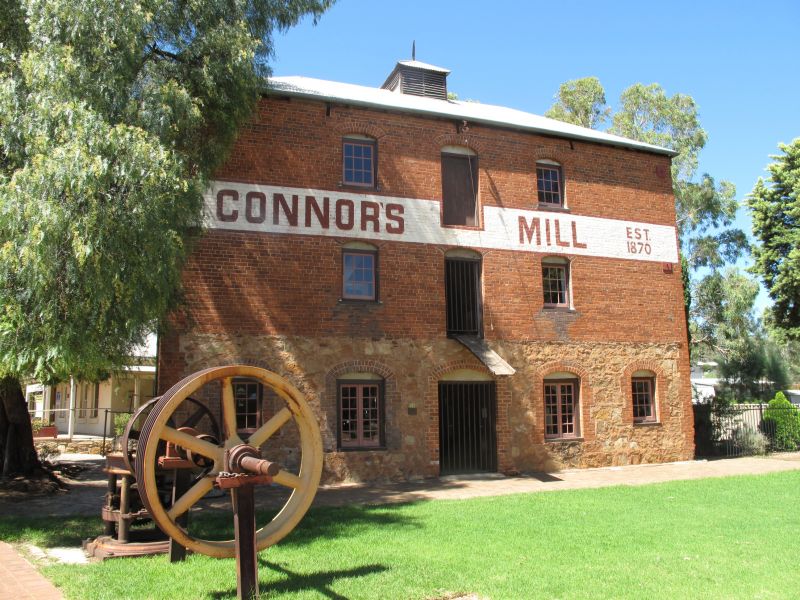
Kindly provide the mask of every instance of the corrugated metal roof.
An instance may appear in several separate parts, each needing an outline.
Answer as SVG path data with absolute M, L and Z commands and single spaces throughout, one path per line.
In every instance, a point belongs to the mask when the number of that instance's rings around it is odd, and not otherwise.
M 271 92 L 292 96 L 416 114 L 464 120 L 470 122 L 509 128 L 578 140 L 641 150 L 669 156 L 678 155 L 673 150 L 570 124 L 510 108 L 473 102 L 435 99 L 398 93 L 383 89 L 297 76 L 273 77 L 268 79 L 267 93 Z
M 405 66 L 433 71 L 447 74 L 450 73 L 450 70 L 440 67 L 426 63 L 414 60 L 402 60 L 397 63 L 404 66 Z

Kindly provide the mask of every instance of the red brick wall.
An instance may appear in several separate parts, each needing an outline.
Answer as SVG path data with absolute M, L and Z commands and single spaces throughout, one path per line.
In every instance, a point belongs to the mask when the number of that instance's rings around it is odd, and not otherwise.
M 341 178 L 341 139 L 345 134 L 364 133 L 378 139 L 378 195 L 440 200 L 441 196 L 440 155 L 442 145 L 457 144 L 472 147 L 479 155 L 480 205 L 536 210 L 535 160 L 554 159 L 563 165 L 569 214 L 675 226 L 669 157 L 654 154 L 470 124 L 468 132 L 459 133 L 456 122 L 332 105 L 327 112 L 325 103 L 273 97 L 262 100 L 252 124 L 245 128 L 216 179 L 338 191 Z M 160 339 L 159 388 L 164 391 L 200 359 L 197 352 L 187 357 L 181 344 L 184 334 L 235 339 L 228 351 L 240 344 L 253 346 L 263 336 L 309 338 L 441 340 L 445 337 L 444 258 L 447 247 L 395 242 L 374 242 L 379 249 L 379 303 L 341 302 L 341 250 L 350 239 L 212 230 L 199 241 L 185 269 L 185 308 L 173 316 L 170 331 Z M 550 361 L 565 355 L 580 370 L 587 342 L 630 344 L 630 352 L 653 344 L 680 350 L 676 370 L 662 374 L 668 385 L 679 386 L 682 407 L 663 411 L 663 420 L 683 432 L 683 446 L 664 446 L 659 427 L 636 432 L 654 451 L 640 460 L 690 458 L 693 441 L 688 355 L 680 268 L 665 274 L 662 263 L 577 256 L 570 258 L 573 311 L 542 309 L 541 254 L 473 248 L 483 255 L 484 337 L 516 353 L 512 345 L 542 342 L 563 344 Z M 546 448 L 524 464 L 548 465 L 558 443 L 544 444 L 540 379 L 520 375 L 498 381 L 498 455 L 502 469 L 513 469 L 517 461 L 509 455 L 513 434 L 510 414 L 533 406 L 530 444 Z M 583 454 L 567 464 L 598 465 L 616 461 L 608 452 L 592 411 L 593 397 L 624 403 L 629 393 L 618 387 L 622 371 L 604 374 L 596 357 L 582 381 Z M 430 398 L 427 448 L 415 458 L 417 466 L 437 453 L 435 401 Z M 411 380 L 392 365 L 398 375 L 398 405 L 413 400 Z M 322 383 L 316 384 L 322 410 L 332 410 Z M 339 360 L 364 360 L 366 350 L 353 345 L 355 354 Z M 421 373 L 439 372 L 443 365 L 420 364 Z M 365 458 L 350 452 L 344 459 L 354 465 Z M 320 378 L 325 366 L 320 363 L 308 379 Z
M 458 136 L 454 122 L 333 106 L 328 117 L 324 103 L 269 98 L 262 101 L 254 124 L 245 128 L 218 178 L 237 181 L 336 190 L 341 179 L 341 136 L 365 131 L 378 138 L 378 195 L 440 199 L 440 152 L 442 144 L 459 141 L 479 150 L 481 204 L 515 208 L 536 208 L 535 159 L 552 158 L 562 162 L 570 214 L 620 219 L 675 226 L 668 158 L 641 152 L 471 125 L 467 136 Z M 198 245 L 186 269 L 187 315 L 198 331 L 253 334 L 429 337 L 444 335 L 443 263 L 445 247 L 379 241 L 380 305 L 341 302 L 341 245 L 348 239 L 232 232 L 211 230 Z M 484 252 L 483 270 L 485 333 L 487 339 L 531 340 L 552 339 L 639 341 L 685 341 L 680 271 L 665 274 L 660 263 L 575 256 L 570 267 L 575 314 L 542 309 L 541 254 L 493 250 Z

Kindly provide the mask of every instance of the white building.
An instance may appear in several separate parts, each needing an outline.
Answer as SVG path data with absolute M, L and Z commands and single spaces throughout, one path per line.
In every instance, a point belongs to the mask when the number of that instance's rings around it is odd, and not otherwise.
M 73 378 L 55 385 L 46 385 L 35 382 L 28 384 L 25 391 L 29 410 L 33 418 L 39 418 L 46 424 L 56 425 L 59 435 L 94 435 L 113 434 L 113 422 L 115 414 L 132 411 L 154 396 L 155 386 L 155 365 L 157 338 L 151 334 L 143 347 L 138 348 L 129 365 L 98 383 L 80 381 Z

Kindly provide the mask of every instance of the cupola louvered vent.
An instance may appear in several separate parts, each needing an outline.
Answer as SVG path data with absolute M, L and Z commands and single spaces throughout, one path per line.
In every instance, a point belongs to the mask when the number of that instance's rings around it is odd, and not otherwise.
M 381 88 L 406 94 L 447 100 L 447 94 L 446 78 L 449 72 L 445 69 L 413 60 L 414 61 L 399 61 Z

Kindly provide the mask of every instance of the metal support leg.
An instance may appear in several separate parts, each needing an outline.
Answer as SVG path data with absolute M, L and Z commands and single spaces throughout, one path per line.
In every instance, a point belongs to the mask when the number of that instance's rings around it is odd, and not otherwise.
M 105 504 L 109 515 L 112 509 L 113 511 L 113 498 L 117 492 L 117 477 L 114 473 L 109 473 L 108 476 L 107 491 L 105 501 Z M 115 532 L 115 525 L 113 521 L 105 521 L 104 526 L 104 535 L 113 536 Z
M 129 543 L 130 519 L 130 489 L 132 476 L 128 475 L 123 475 L 121 482 L 118 533 L 118 541 L 122 543 Z
M 173 504 L 189 489 L 190 478 L 191 472 L 186 469 L 175 469 L 174 472 L 172 495 L 172 502 Z M 186 548 L 170 537 L 169 549 L 170 563 L 183 561 L 186 557 Z M 176 523 L 185 529 L 188 525 L 189 514 L 188 511 L 176 519 Z
M 258 584 L 256 538 L 254 496 L 253 486 L 245 485 L 239 488 L 232 489 L 232 498 L 234 517 L 235 540 L 237 571 L 237 597 L 241 600 L 250 600 L 258 597 Z

